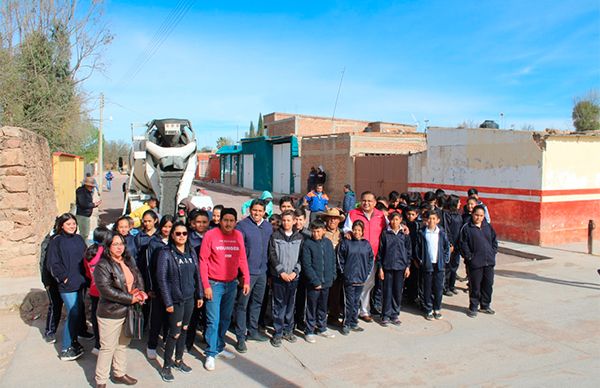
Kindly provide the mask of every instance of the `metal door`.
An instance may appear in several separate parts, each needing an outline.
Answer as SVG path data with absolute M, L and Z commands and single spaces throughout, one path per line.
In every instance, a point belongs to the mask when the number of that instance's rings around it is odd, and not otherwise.
M 292 162 L 294 183 L 293 192 L 296 193 L 301 193 L 302 191 L 301 180 L 302 176 L 301 171 L 301 160 L 299 157 L 295 157 Z
M 273 191 L 277 193 L 288 194 L 290 193 L 290 177 L 291 173 L 290 169 L 291 143 L 283 143 L 273 145 Z
M 243 154 L 243 187 L 249 189 L 253 190 L 254 186 L 254 181 L 253 183 L 254 175 L 254 154 Z

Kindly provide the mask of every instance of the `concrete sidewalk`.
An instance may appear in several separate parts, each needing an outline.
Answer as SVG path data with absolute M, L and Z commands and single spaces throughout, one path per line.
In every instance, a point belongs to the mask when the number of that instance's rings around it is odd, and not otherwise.
M 347 337 L 339 335 L 330 340 L 319 338 L 317 344 L 308 344 L 301 339 L 295 344 L 286 343 L 278 350 L 265 343 L 249 343 L 249 352 L 231 361 L 218 361 L 216 372 L 207 372 L 202 368 L 200 351 L 184 356 L 194 370 L 188 376 L 175 372 L 175 387 L 197 386 L 199 382 L 211 386 L 354 386 L 411 385 L 434 386 L 557 386 L 597 386 L 600 376 L 600 277 L 596 271 L 600 264 L 596 257 L 563 252 L 554 255 L 552 260 L 536 261 L 498 254 L 493 305 L 497 312 L 495 316 L 481 315 L 474 320 L 464 315 L 468 300 L 466 293 L 444 298 L 444 320 L 428 322 L 415 310 L 407 309 L 401 314 L 402 326 L 384 328 L 375 323 L 362 324 L 367 330 L 363 333 L 353 333 Z M 45 344 L 40 333 L 41 319 L 30 325 L 24 322 L 20 326 L 25 332 L 22 340 L 15 344 L 15 352 L 0 381 L 2 387 L 35 387 L 51 385 L 64 387 L 87 386 L 93 382 L 95 357 L 88 352 L 77 362 L 61 362 L 56 358 L 58 346 Z M 128 351 L 129 373 L 140 380 L 139 386 L 164 386 L 158 374 L 158 362 L 149 363 L 144 356 L 144 343 L 135 340 Z M 91 344 L 85 343 L 86 350 L 91 350 Z

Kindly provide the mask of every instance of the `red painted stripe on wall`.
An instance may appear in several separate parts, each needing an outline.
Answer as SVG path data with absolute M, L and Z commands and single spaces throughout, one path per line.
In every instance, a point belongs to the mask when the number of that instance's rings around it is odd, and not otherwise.
M 538 190 L 530 189 L 508 188 L 491 187 L 481 186 L 469 186 L 445 184 L 425 183 L 413 183 L 408 184 L 409 190 L 411 187 L 424 188 L 428 188 L 435 189 L 440 188 L 450 190 L 467 192 L 472 187 L 476 187 L 479 192 L 500 194 L 538 196 L 576 195 L 589 194 L 600 194 L 600 188 L 571 189 L 557 190 Z

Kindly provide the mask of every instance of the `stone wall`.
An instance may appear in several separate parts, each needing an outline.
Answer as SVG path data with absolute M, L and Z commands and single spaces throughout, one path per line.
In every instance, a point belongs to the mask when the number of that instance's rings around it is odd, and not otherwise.
M 0 277 L 16 277 L 33 276 L 38 274 L 38 259 L 40 243 L 53 224 L 57 212 L 52 177 L 52 167 L 48 142 L 42 137 L 25 129 L 0 126 Z

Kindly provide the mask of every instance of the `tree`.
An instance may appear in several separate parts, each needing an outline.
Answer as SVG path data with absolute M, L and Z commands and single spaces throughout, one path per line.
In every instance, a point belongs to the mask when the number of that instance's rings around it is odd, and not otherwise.
M 471 128 L 477 128 L 480 126 L 475 121 L 471 120 L 464 120 L 463 122 L 458 124 L 457 127 L 458 128 L 466 129 Z
M 248 133 L 248 137 L 251 138 L 257 137 L 256 136 L 256 134 L 254 125 L 252 121 L 251 121 Z
M 213 148 L 209 146 L 205 146 L 203 147 L 198 151 L 201 152 L 212 152 Z
M 263 118 L 261 113 L 259 113 L 259 116 L 257 130 L 257 136 L 265 136 L 265 131 Z
M 109 169 L 115 169 L 118 165 L 118 161 L 119 157 L 123 158 L 124 160 L 128 159 L 131 148 L 130 144 L 122 140 L 111 140 L 103 142 L 103 156 L 104 168 Z
M 227 145 L 231 145 L 233 144 L 233 140 L 231 138 L 227 137 L 219 137 L 217 140 L 217 149 L 219 149 L 224 146 Z
M 585 97 L 576 99 L 572 114 L 573 124 L 577 131 L 581 131 L 600 130 L 600 106 L 597 92 L 591 90 Z
M 94 140 L 94 128 L 86 114 L 84 106 L 87 98 L 79 86 L 95 71 L 102 68 L 101 55 L 104 47 L 112 41 L 112 34 L 101 24 L 102 0 L 88 2 L 83 6 L 78 6 L 77 0 L 41 0 L 35 1 L 4 0 L 0 5 L 0 98 L 1 124 L 24 127 L 38 133 L 46 138 L 52 151 L 59 150 L 84 155 L 89 162 L 88 157 L 96 157 L 92 147 L 97 143 L 97 133 Z

